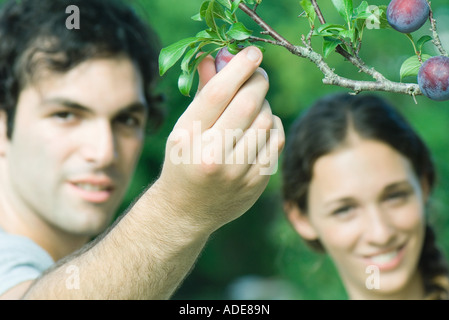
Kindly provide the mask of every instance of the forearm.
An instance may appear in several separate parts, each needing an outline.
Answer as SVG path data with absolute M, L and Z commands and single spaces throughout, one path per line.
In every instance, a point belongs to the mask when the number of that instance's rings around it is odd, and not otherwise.
M 148 189 L 125 216 L 100 240 L 93 246 L 86 251 L 74 255 L 36 281 L 24 297 L 28 299 L 166 299 L 170 297 L 191 269 L 204 245 L 207 240 L 209 233 L 190 224 L 190 221 L 183 220 L 179 207 L 175 208 L 169 199 L 162 199 L 162 193 L 156 183 L 152 188 Z M 79 286 L 74 287 L 70 285 L 70 278 L 75 275 L 67 270 L 74 270 L 79 271 Z

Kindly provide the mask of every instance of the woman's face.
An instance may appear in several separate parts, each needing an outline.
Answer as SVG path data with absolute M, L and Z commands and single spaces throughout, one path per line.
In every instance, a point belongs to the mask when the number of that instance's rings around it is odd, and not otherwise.
M 335 263 L 344 284 L 351 298 L 360 298 L 377 295 L 383 297 L 400 295 L 422 287 L 417 267 L 424 238 L 425 222 L 424 212 L 425 194 L 420 180 L 416 175 L 409 160 L 387 145 L 379 141 L 356 139 L 358 140 L 318 159 L 315 163 L 308 196 L 308 213 L 304 215 L 297 229 L 308 240 L 318 239 L 322 244 Z

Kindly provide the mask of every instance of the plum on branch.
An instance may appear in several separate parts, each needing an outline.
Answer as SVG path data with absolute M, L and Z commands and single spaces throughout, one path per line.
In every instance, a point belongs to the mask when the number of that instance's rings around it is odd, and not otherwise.
M 449 100 L 449 58 L 444 56 L 438 56 L 427 59 L 423 64 L 419 70 L 418 77 L 418 83 L 423 94 L 429 98 L 433 100 L 440 101 Z
M 422 27 L 425 23 L 429 17 L 430 11 L 429 5 L 426 0 L 392 0 L 388 6 L 387 11 L 387 19 L 391 26 L 396 30 L 402 33 L 410 33 L 416 31 Z
M 439 95 L 425 93 L 428 87 L 423 79 L 421 85 L 417 83 L 418 73 L 422 64 L 432 56 L 423 51 L 424 44 L 432 42 L 442 56 L 447 56 L 439 38 L 436 28 L 436 23 L 429 0 L 392 0 L 389 6 L 370 5 L 367 1 L 361 1 L 358 6 L 354 6 L 353 0 L 330 0 L 343 21 L 331 22 L 326 21 L 317 0 L 298 0 L 304 12 L 298 16 L 308 18 L 310 30 L 303 33 L 298 44 L 294 44 L 280 34 L 255 11 L 262 1 L 250 0 L 203 0 L 199 13 L 191 18 L 206 23 L 207 28 L 193 37 L 181 40 L 161 51 L 160 58 L 160 70 L 161 76 L 184 56 L 181 62 L 181 73 L 178 83 L 181 93 L 189 95 L 196 69 L 199 63 L 206 55 L 218 52 L 216 64 L 217 71 L 230 55 L 234 55 L 243 47 L 260 43 L 278 46 L 301 58 L 314 63 L 324 76 L 322 80 L 323 84 L 339 86 L 351 90 L 353 95 L 365 91 L 380 91 L 405 94 L 413 97 L 424 94 L 435 99 L 448 99 L 444 93 Z M 359 54 L 362 46 L 362 37 L 368 30 L 393 28 L 405 33 L 413 45 L 413 56 L 405 60 L 399 71 L 400 81 L 390 80 L 363 60 Z M 359 80 L 339 75 L 326 59 L 332 53 L 338 53 L 357 70 L 370 76 L 372 80 Z M 259 36 L 245 26 L 237 17 L 237 11 L 244 12 L 259 28 Z M 416 43 L 410 33 L 422 27 L 429 18 L 432 35 L 424 35 Z M 322 39 L 323 44 L 321 50 L 314 49 L 311 41 L 313 37 Z M 408 83 L 401 80 L 412 77 L 415 81 Z M 438 73 L 434 78 L 442 79 Z

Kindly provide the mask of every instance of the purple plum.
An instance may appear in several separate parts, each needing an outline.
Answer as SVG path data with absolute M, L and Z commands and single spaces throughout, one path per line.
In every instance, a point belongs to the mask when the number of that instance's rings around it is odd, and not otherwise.
M 424 95 L 433 100 L 440 101 L 449 100 L 449 57 L 441 56 L 437 56 L 429 59 L 425 61 L 419 70 L 418 77 L 418 83 L 420 88 Z
M 429 6 L 426 0 L 392 0 L 388 6 L 387 11 L 387 19 L 390 25 L 396 30 L 403 33 L 410 33 L 415 31 L 422 27 L 425 23 L 428 18 L 429 18 L 430 10 Z
M 220 49 L 216 56 L 215 61 L 216 72 L 218 73 L 220 71 L 230 62 L 235 55 L 231 54 L 228 50 L 227 47 L 222 47 L 224 48 Z

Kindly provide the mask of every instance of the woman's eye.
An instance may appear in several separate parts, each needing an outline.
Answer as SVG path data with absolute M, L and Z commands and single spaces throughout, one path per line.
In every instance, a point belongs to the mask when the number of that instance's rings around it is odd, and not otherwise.
M 353 209 L 354 209 L 354 206 L 352 205 L 346 205 L 344 206 L 343 206 L 333 211 L 333 214 L 336 215 L 340 215 L 348 213 Z
M 396 191 L 398 192 L 393 192 L 387 195 L 386 194 L 385 200 L 390 202 L 394 202 L 395 203 L 404 201 L 409 197 L 410 193 L 409 191 Z

